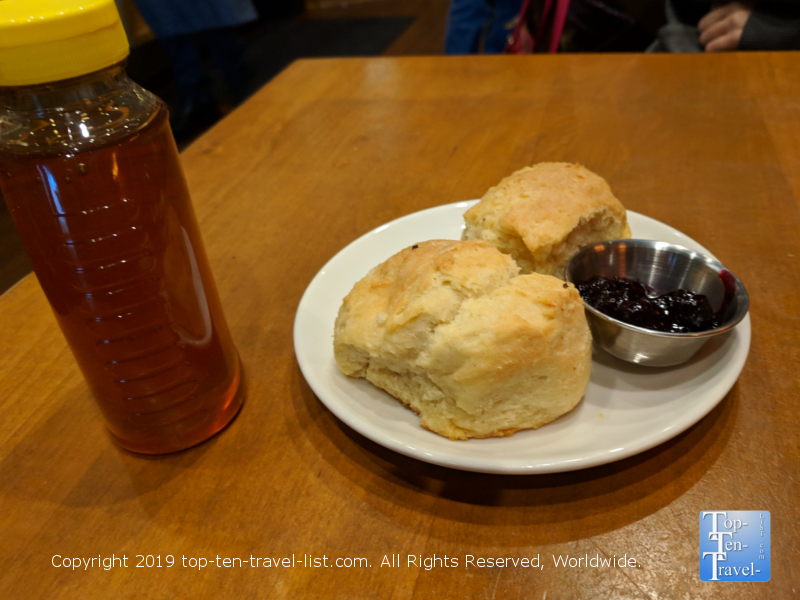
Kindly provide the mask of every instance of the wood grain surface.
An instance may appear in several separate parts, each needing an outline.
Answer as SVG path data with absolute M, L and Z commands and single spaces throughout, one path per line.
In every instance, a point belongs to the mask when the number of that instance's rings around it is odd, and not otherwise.
M 203 445 L 175 455 L 148 459 L 119 449 L 112 443 L 34 276 L 29 276 L 0 298 L 0 599 L 252 599 L 307 598 L 364 599 L 624 599 L 788 598 L 798 594 L 799 453 L 800 279 L 796 265 L 800 255 L 800 56 L 796 53 L 735 53 L 715 56 L 634 55 L 316 60 L 296 63 L 187 150 L 182 156 L 218 287 L 246 371 L 246 401 L 240 415 L 225 431 Z M 478 197 L 504 176 L 525 165 L 551 160 L 579 162 L 605 177 L 626 207 L 671 225 L 705 245 L 745 282 L 751 297 L 752 345 L 746 368 L 727 397 L 702 421 L 674 439 L 635 457 L 589 470 L 542 476 L 494 476 L 449 470 L 402 457 L 363 438 L 338 421 L 315 397 L 298 369 L 292 342 L 293 317 L 301 295 L 313 276 L 340 248 L 386 221 L 432 206 Z M 767 583 L 702 583 L 698 576 L 699 512 L 730 509 L 772 512 L 771 581 Z M 280 558 L 368 558 L 369 568 L 225 566 L 224 558 Z M 634 556 L 641 568 L 556 568 L 553 556 Z M 466 557 L 540 557 L 543 569 L 466 567 Z M 66 568 L 63 558 L 124 557 L 128 566 Z M 458 568 L 409 566 L 407 556 L 458 558 Z M 137 567 L 139 555 L 160 556 L 162 567 Z M 399 553 L 400 567 L 378 566 Z M 211 559 L 203 569 L 189 559 Z

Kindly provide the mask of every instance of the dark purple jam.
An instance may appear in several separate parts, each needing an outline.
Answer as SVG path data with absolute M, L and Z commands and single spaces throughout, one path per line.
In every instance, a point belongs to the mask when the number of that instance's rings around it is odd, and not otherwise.
M 635 326 L 662 332 L 679 333 L 697 332 L 716 328 L 720 326 L 725 312 L 735 292 L 735 281 L 729 271 L 724 271 L 719 274 L 726 292 L 720 310 L 715 313 L 711 307 L 707 297 L 687 290 L 680 289 L 658 296 L 652 288 L 638 281 L 620 277 L 611 279 L 600 276 L 575 284 L 584 300 L 597 310 L 613 318 Z

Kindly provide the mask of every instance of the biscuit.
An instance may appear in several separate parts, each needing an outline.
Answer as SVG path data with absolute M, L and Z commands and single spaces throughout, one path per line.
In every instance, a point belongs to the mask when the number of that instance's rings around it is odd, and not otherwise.
M 591 367 L 591 338 L 580 296 L 574 287 L 550 276 L 535 274 L 518 276 L 518 268 L 511 258 L 483 241 L 452 241 L 436 240 L 409 247 L 375 268 L 357 284 L 344 300 L 335 323 L 334 354 L 341 371 L 351 377 L 365 378 L 418 413 L 423 427 L 454 440 L 510 435 L 519 430 L 540 427 L 572 409 L 586 393 Z
M 487 241 L 515 260 L 523 273 L 541 273 L 563 278 L 567 262 L 581 247 L 608 240 L 630 237 L 625 208 L 614 196 L 605 180 L 582 166 L 565 163 L 540 163 L 515 172 L 490 189 L 478 203 L 465 212 L 466 228 L 461 239 Z

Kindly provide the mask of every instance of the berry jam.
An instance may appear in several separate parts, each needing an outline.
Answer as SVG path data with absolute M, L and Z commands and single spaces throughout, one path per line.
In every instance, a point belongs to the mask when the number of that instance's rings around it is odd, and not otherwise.
M 620 277 L 610 279 L 598 276 L 576 284 L 583 299 L 597 310 L 610 317 L 638 327 L 669 333 L 686 333 L 703 331 L 719 327 L 735 291 L 735 281 L 729 271 L 722 271 L 720 275 L 725 291 L 722 305 L 718 311 L 714 312 L 706 296 L 682 289 L 675 290 L 658 296 L 652 288 L 638 281 Z

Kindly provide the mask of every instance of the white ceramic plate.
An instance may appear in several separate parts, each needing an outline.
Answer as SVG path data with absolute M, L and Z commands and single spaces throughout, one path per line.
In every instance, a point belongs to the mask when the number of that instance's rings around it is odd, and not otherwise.
M 711 339 L 689 363 L 671 368 L 645 368 L 620 361 L 595 348 L 590 385 L 583 400 L 572 412 L 538 429 L 519 432 L 510 437 L 454 442 L 422 428 L 416 414 L 365 380 L 348 378 L 339 371 L 333 356 L 333 332 L 335 319 L 343 298 L 370 269 L 407 246 L 430 239 L 460 239 L 463 226 L 462 214 L 475 200 L 432 208 L 397 219 L 362 236 L 338 253 L 311 281 L 299 305 L 294 326 L 294 344 L 299 365 L 314 394 L 340 419 L 362 435 L 387 448 L 429 463 L 470 471 L 511 474 L 546 473 L 575 470 L 608 463 L 643 452 L 683 432 L 704 417 L 724 398 L 741 372 L 749 350 L 751 328 L 749 314 L 733 331 Z M 710 255 L 706 249 L 682 233 L 658 221 L 633 212 L 627 212 L 633 238 L 666 240 Z

